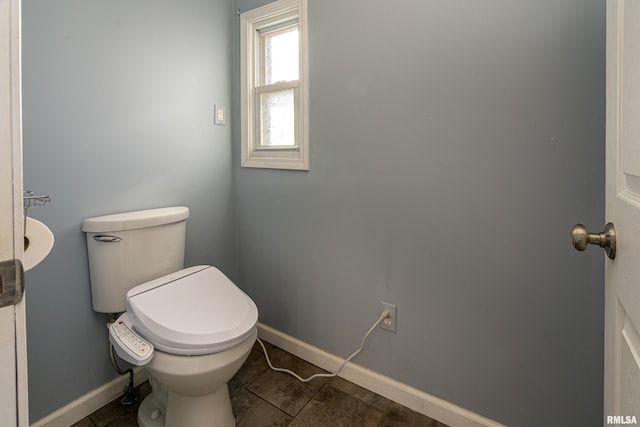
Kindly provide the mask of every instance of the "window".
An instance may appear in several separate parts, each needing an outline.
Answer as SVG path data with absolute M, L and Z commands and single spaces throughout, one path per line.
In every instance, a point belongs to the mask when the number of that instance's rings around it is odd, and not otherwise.
M 308 125 L 308 114 L 306 0 L 279 0 L 241 14 L 241 115 L 242 167 L 252 167 L 309 170 Z

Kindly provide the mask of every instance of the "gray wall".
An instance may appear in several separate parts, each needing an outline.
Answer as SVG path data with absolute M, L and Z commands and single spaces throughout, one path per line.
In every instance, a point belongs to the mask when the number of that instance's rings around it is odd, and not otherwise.
M 56 242 L 50 257 L 26 275 L 30 416 L 33 422 L 117 376 L 108 362 L 105 316 L 92 312 L 85 240 L 80 228 L 83 218 L 115 212 L 173 205 L 189 205 L 187 264 L 212 263 L 234 277 L 234 214 L 230 127 L 213 126 L 213 104 L 231 105 L 230 74 L 232 8 L 229 0 L 135 1 L 23 0 L 24 187 L 53 195 L 55 201 L 46 207 L 30 209 L 29 215 L 45 221 L 55 234 Z
M 569 229 L 577 221 L 598 229 L 604 222 L 605 4 L 598 0 L 455 0 L 451 1 L 309 0 L 311 169 L 308 173 L 241 168 L 235 157 L 237 204 L 239 283 L 259 305 L 260 321 L 336 355 L 349 355 L 378 314 L 379 300 L 398 304 L 398 334 L 376 331 L 357 363 L 510 426 L 585 426 L 602 424 L 603 253 L 593 249 L 581 254 L 570 248 Z M 235 8 L 244 11 L 266 2 L 259 0 L 235 0 Z M 234 76 L 238 76 L 238 36 L 234 36 Z M 234 81 L 235 118 L 239 91 L 237 77 Z M 240 140 L 235 119 L 234 141 Z

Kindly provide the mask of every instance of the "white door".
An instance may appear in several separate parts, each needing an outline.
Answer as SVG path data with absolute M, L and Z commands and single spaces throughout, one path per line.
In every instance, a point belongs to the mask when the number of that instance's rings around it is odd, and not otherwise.
M 617 237 L 617 251 L 615 259 L 606 261 L 605 306 L 605 356 L 604 425 L 640 423 L 640 0 L 607 0 L 607 77 L 606 174 L 606 219 L 614 223 Z
M 22 259 L 22 159 L 20 85 L 20 0 L 0 0 L 0 266 L 0 301 L 5 300 L 10 285 L 6 267 L 6 260 Z M 0 307 L 0 427 L 28 426 L 26 353 L 25 302 L 24 297 L 19 304 Z

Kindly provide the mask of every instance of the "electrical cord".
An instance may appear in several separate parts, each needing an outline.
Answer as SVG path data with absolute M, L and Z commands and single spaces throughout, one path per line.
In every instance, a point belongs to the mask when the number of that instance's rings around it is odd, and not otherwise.
M 130 405 L 134 403 L 139 399 L 140 395 L 134 388 L 134 374 L 133 369 L 130 368 L 125 370 L 120 367 L 116 361 L 114 348 L 112 344 L 110 344 L 110 359 L 113 367 L 118 374 L 122 375 L 129 374 L 129 380 L 128 384 L 124 389 L 124 394 L 120 401 L 124 405 Z
M 267 351 L 263 343 L 260 338 L 256 338 L 262 348 L 267 362 L 270 368 L 275 371 L 287 373 L 291 375 L 302 382 L 307 382 L 318 377 L 334 377 L 340 374 L 349 361 L 362 351 L 363 348 L 368 337 L 382 320 L 390 318 L 391 314 L 390 310 L 384 310 L 382 314 L 371 327 L 362 339 L 360 347 L 346 359 L 344 361 L 338 370 L 334 373 L 321 373 L 315 374 L 305 379 L 304 379 L 295 373 L 287 369 L 283 368 L 274 367 L 271 362 L 267 353 Z

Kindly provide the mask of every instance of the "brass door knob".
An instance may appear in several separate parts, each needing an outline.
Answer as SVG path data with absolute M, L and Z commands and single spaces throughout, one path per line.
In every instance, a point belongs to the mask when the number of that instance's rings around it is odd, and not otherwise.
M 574 225 L 571 232 L 573 247 L 579 251 L 585 251 L 589 244 L 595 244 L 605 249 L 607 255 L 610 259 L 614 259 L 616 254 L 616 235 L 614 225 L 611 223 L 607 223 L 603 232 L 599 233 L 589 233 L 585 226 L 581 224 Z

